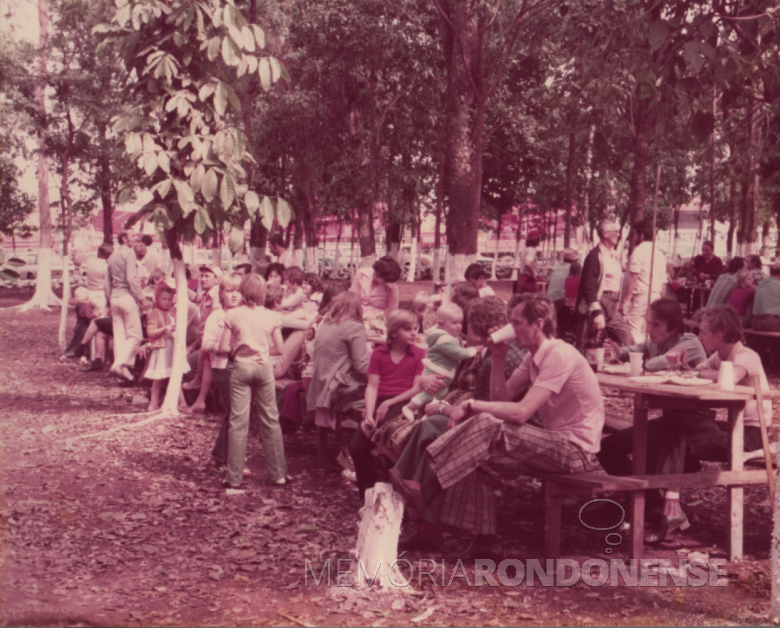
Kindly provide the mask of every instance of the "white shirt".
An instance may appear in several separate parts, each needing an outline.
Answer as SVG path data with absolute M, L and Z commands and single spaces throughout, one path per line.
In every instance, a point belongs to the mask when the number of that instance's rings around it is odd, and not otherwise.
M 622 267 L 614 249 L 610 250 L 600 243 L 600 249 L 603 267 L 603 290 L 619 293 L 622 287 Z
M 735 385 L 741 385 L 753 387 L 752 377 L 756 374 L 760 375 L 761 389 L 767 392 L 771 391 L 759 356 L 755 351 L 745 346 L 740 342 L 736 342 L 727 359 L 735 366 L 739 365 L 746 369 L 747 373 L 741 381 L 734 381 Z M 760 426 L 757 403 L 754 399 L 746 402 L 744 414 L 744 426 Z M 717 352 L 698 366 L 699 369 L 713 369 L 719 372 L 721 361 Z M 764 399 L 764 415 L 768 428 L 772 420 L 772 404 L 771 399 Z
M 598 382 L 586 359 L 571 345 L 557 339 L 546 339 L 534 355 L 527 354 L 523 361 L 507 381 L 507 389 L 511 392 L 520 391 L 530 384 L 553 392 L 548 401 L 539 408 L 538 412 L 543 421 L 544 428 L 561 434 L 565 439 L 578 445 L 586 452 L 597 453 L 600 448 L 600 441 L 605 418 L 604 406 Z
M 484 286 L 483 288 L 479 289 L 479 297 L 482 298 L 488 296 L 495 296 L 495 292 L 492 288 L 488 286 Z
M 643 242 L 636 247 L 631 255 L 628 268 L 629 272 L 638 275 L 638 280 L 633 294 L 648 294 L 649 289 L 652 248 L 652 242 Z M 667 281 L 666 266 L 667 262 L 663 253 L 656 249 L 654 258 L 653 285 L 652 293 L 660 296 L 664 289 L 664 285 Z

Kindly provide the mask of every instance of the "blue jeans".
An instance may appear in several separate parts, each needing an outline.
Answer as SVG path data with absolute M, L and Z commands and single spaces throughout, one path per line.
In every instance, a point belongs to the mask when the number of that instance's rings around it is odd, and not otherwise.
M 230 381 L 230 400 L 231 408 L 229 432 L 229 445 L 226 481 L 233 485 L 239 485 L 242 479 L 246 453 L 246 442 L 248 433 L 251 398 L 253 391 L 260 420 L 260 430 L 267 471 L 272 481 L 287 477 L 287 473 L 282 434 L 277 410 L 273 371 L 271 365 L 265 364 L 236 362 Z
M 223 464 L 226 464 L 228 460 L 229 442 L 229 430 L 231 410 L 230 395 L 230 381 L 233 370 L 232 363 L 228 369 L 212 369 L 213 381 L 219 391 L 225 411 L 223 421 L 216 441 L 211 453 L 213 457 Z

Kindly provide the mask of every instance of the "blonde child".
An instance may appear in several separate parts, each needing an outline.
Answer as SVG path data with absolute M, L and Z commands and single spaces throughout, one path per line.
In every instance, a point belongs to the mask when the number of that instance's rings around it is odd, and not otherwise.
M 415 295 L 412 305 L 412 310 L 419 320 L 419 324 L 416 331 L 419 333 L 423 333 L 427 328 L 431 326 L 426 319 L 433 315 L 433 311 L 428 308 L 431 296 L 427 291 L 418 291 Z
M 459 337 L 462 331 L 463 321 L 463 312 L 460 307 L 451 302 L 442 304 L 437 313 L 437 324 L 426 332 L 426 341 L 428 345 L 427 356 L 423 361 L 424 369 L 423 374 L 436 374 L 445 376 L 444 385 L 435 396 L 439 399 L 447 393 L 458 363 L 463 360 L 475 356 L 478 350 L 476 347 L 463 348 Z M 417 410 L 432 400 L 434 396 L 422 390 L 403 408 L 402 412 L 407 419 L 413 420 Z
M 174 343 L 173 334 L 175 327 L 174 317 L 171 310 L 174 299 L 174 290 L 161 281 L 157 287 L 154 308 L 148 315 L 147 328 L 151 349 L 148 359 L 145 377 L 153 380 L 150 403 L 148 410 L 152 411 L 160 408 L 160 394 L 164 381 L 170 378 L 173 361 Z M 180 408 L 184 402 L 183 396 L 180 391 L 179 404 Z M 188 364 L 185 368 L 186 373 L 189 369 Z
M 225 316 L 225 326 L 220 345 L 220 353 L 230 353 L 233 358 L 234 368 L 230 381 L 230 400 L 231 406 L 227 468 L 226 478 L 223 485 L 228 488 L 238 487 L 243 477 L 251 400 L 253 392 L 260 419 L 260 429 L 267 471 L 273 483 L 283 486 L 288 480 L 282 435 L 277 408 L 273 373 L 270 360 L 269 340 L 281 355 L 283 348 L 280 315 L 263 307 L 266 294 L 266 283 L 260 276 L 252 274 L 241 281 L 240 290 L 244 304 L 228 311 Z

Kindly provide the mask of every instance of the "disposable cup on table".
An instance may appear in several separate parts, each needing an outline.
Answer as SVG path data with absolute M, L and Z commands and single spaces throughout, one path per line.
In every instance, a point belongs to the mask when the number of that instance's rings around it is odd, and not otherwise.
M 717 385 L 718 389 L 726 391 L 734 391 L 734 382 L 733 363 L 729 361 L 723 361 L 720 366 Z
M 639 352 L 633 352 L 629 354 L 630 370 L 630 375 L 633 377 L 637 377 L 642 375 L 643 358 L 643 354 Z
M 602 347 L 596 349 L 596 365 L 597 371 L 602 371 L 603 369 L 605 353 L 605 349 Z
M 492 333 L 490 337 L 492 341 L 496 344 L 502 342 L 511 340 L 515 338 L 516 334 L 513 325 L 509 324 Z

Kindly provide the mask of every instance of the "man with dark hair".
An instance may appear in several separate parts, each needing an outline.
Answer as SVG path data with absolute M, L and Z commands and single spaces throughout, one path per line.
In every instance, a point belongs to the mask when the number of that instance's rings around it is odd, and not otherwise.
M 648 302 L 663 297 L 667 282 L 666 259 L 663 253 L 656 249 L 653 255 L 653 227 L 651 221 L 641 220 L 632 224 L 631 235 L 635 247 L 629 259 L 629 275 L 621 298 L 620 311 L 626 319 L 635 343 L 644 342 Z M 650 284 L 652 274 L 652 287 Z
M 596 228 L 601 242 L 589 252 L 584 261 L 575 306 L 575 310 L 578 317 L 577 336 L 577 344 L 581 349 L 593 331 L 606 330 L 607 336 L 622 346 L 633 343 L 633 338 L 626 322 L 618 310 L 618 304 L 622 283 L 622 268 L 615 249 L 620 238 L 620 229 L 618 223 L 611 219 L 603 219 Z
M 235 268 L 235 272 L 239 275 L 243 277 L 248 275 L 252 273 L 252 265 L 249 263 L 238 264 Z
M 118 235 L 119 248 L 108 258 L 104 286 L 106 299 L 111 308 L 114 344 L 114 362 L 110 370 L 112 374 L 131 382 L 134 377 L 128 368 L 134 365 L 136 350 L 140 347 L 143 337 L 140 313 L 140 305 L 144 297 L 138 278 L 137 261 L 133 248 L 136 237 L 133 232 L 123 230 Z
M 287 267 L 295 265 L 294 257 L 288 250 L 284 240 L 283 234 L 279 233 L 275 233 L 269 240 L 269 247 L 271 251 L 277 258 L 277 262 Z
M 757 286 L 766 276 L 763 272 L 762 269 L 763 264 L 760 255 L 747 255 L 747 269 L 751 272 L 753 280 L 753 284 Z
M 737 286 L 737 274 L 745 265 L 745 260 L 740 257 L 735 257 L 728 262 L 727 271 L 720 275 L 713 286 L 707 302 L 707 307 L 711 308 L 717 305 L 727 304 L 732 292 Z
M 143 266 L 147 272 L 147 276 L 156 270 L 163 268 L 159 256 L 159 252 L 152 249 L 153 239 L 151 235 L 145 234 L 140 237 L 140 241 L 147 249 L 146 254 L 141 261 Z
M 756 331 L 780 331 L 780 263 L 776 263 L 770 267 L 770 276 L 760 282 L 756 289 L 756 294 L 754 299 L 752 325 Z
M 449 415 L 449 430 L 424 449 L 416 447 L 414 436 L 390 474 L 392 482 L 402 495 L 411 511 L 423 515 L 442 491 L 460 484 L 480 470 L 490 475 L 513 477 L 534 472 L 559 473 L 578 473 L 588 471 L 595 465 L 604 419 L 604 407 L 597 380 L 584 357 L 573 347 L 555 338 L 556 326 L 554 305 L 545 295 L 525 295 L 511 312 L 511 319 L 518 346 L 530 351 L 508 380 L 503 373 L 508 344 L 487 342 L 492 358 L 489 401 L 468 400 L 452 408 Z M 474 558 L 489 558 L 503 553 L 497 537 L 494 511 L 486 509 L 494 515 L 478 517 L 467 528 L 478 535 L 470 550 Z M 477 490 L 461 496 L 465 510 L 476 513 L 483 505 L 472 502 L 481 495 Z M 538 411 L 544 427 L 533 426 L 528 421 Z M 514 401 L 524 392 L 522 400 Z
M 702 254 L 694 257 L 693 261 L 695 274 L 700 281 L 711 280 L 715 280 L 724 270 L 722 259 L 714 255 L 714 247 L 711 241 L 705 240 L 702 245 Z
M 495 296 L 495 293 L 493 289 L 487 285 L 487 271 L 483 265 L 478 263 L 471 263 L 466 269 L 464 274 L 465 280 L 473 284 L 479 290 L 479 297 Z

